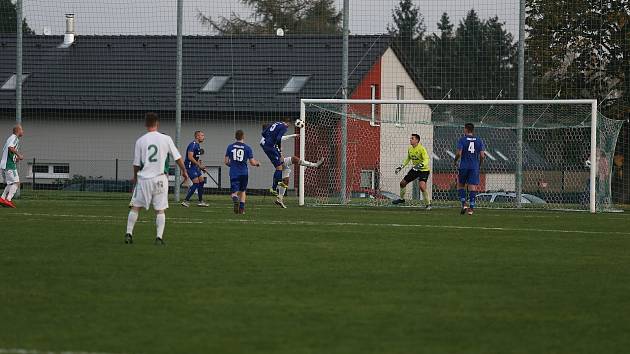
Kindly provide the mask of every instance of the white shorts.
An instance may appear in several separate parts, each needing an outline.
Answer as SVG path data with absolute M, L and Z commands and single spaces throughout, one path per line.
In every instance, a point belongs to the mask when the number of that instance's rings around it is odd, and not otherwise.
M 5 183 L 5 184 L 9 185 L 20 182 L 17 170 L 11 170 L 1 169 L 0 172 Z
M 164 210 L 168 208 L 168 180 L 167 176 L 163 174 L 149 179 L 143 179 L 139 178 L 135 187 L 131 202 L 131 205 L 135 207 L 142 207 L 148 210 L 151 204 L 154 210 Z
M 283 161 L 283 166 L 282 177 L 283 179 L 286 178 L 290 177 L 291 169 L 292 165 L 293 167 L 292 158 L 290 157 L 285 157 Z

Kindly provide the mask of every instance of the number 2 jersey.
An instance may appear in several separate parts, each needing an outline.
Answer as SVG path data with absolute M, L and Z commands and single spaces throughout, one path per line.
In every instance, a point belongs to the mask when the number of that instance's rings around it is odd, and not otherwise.
M 225 156 L 229 159 L 230 163 L 230 172 L 229 174 L 231 179 L 243 175 L 248 175 L 248 161 L 253 158 L 253 152 L 250 146 L 244 143 L 240 142 L 236 142 L 228 145 Z
M 147 179 L 152 178 L 164 174 L 168 174 L 169 166 L 169 153 L 175 160 L 182 159 L 170 136 L 157 132 L 148 132 L 138 139 L 135 145 L 134 160 L 133 165 L 141 167 L 138 173 L 138 178 Z
M 470 169 L 477 170 L 479 169 L 480 153 L 486 149 L 483 142 L 480 138 L 472 136 L 466 135 L 460 138 L 457 144 L 457 149 L 461 151 L 461 158 L 459 166 L 460 169 Z

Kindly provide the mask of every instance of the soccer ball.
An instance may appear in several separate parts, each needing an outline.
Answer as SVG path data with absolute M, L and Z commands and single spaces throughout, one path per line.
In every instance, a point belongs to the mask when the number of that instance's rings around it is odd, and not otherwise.
M 300 128 L 300 129 L 305 127 L 305 123 L 301 119 L 297 119 L 294 124 L 295 124 L 295 127 Z

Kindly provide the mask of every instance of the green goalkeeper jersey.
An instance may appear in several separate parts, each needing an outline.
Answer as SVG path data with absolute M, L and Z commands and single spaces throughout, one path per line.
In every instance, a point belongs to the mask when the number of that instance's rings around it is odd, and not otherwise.
M 407 156 L 402 165 L 403 167 L 407 166 L 411 162 L 412 164 L 412 169 L 419 171 L 430 171 L 429 166 L 429 156 L 427 151 L 420 143 L 415 147 L 409 145 Z

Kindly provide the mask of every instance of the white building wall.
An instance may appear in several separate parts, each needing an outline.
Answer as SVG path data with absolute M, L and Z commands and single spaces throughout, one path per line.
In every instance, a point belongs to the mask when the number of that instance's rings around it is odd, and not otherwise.
M 381 190 L 399 193 L 399 183 L 406 173 L 407 169 L 395 176 L 394 170 L 405 159 L 407 150 L 409 146 L 409 138 L 412 133 L 420 134 L 422 144 L 431 157 L 433 150 L 433 129 L 431 125 L 431 111 L 428 105 L 408 105 L 402 106 L 402 121 L 398 122 L 397 116 L 398 108 L 394 105 L 389 105 L 381 108 L 381 129 L 380 168 L 381 172 L 380 181 Z M 391 48 L 383 54 L 381 65 L 381 99 L 385 100 L 392 99 L 397 99 L 397 86 L 404 86 L 404 100 L 419 100 L 424 98 Z M 407 198 L 411 197 L 411 186 L 407 186 Z M 430 178 L 428 186 L 432 184 Z

